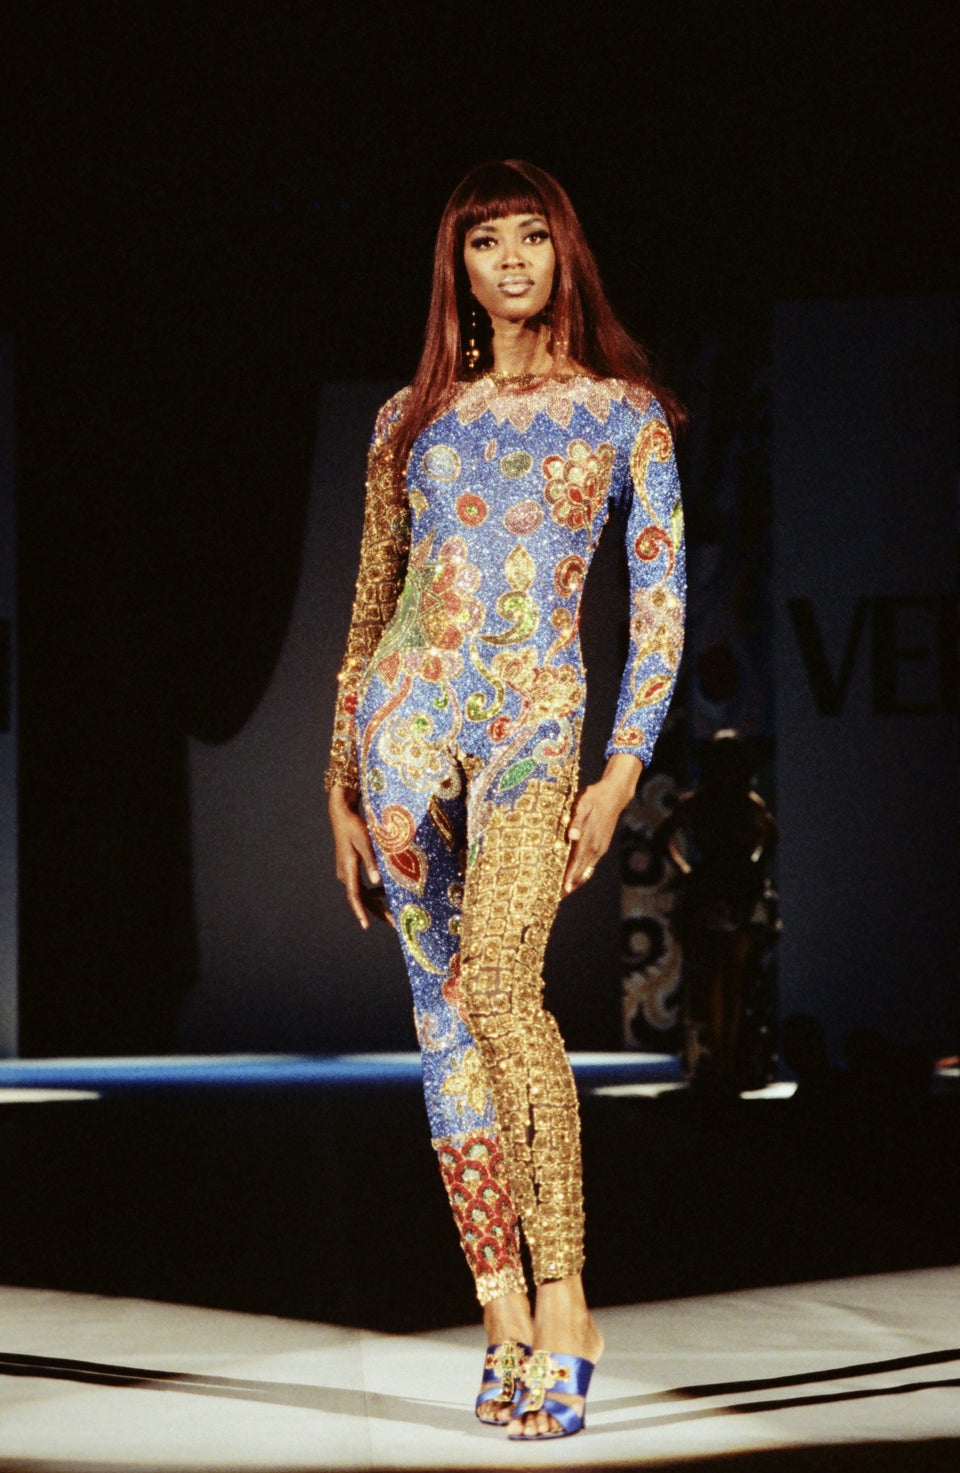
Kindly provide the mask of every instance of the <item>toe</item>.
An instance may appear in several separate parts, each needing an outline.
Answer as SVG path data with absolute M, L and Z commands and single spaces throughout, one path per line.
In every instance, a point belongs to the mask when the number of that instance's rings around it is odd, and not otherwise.
M 527 1413 L 523 1417 L 514 1419 L 513 1427 L 515 1435 L 519 1435 L 525 1438 L 532 1439 L 539 1437 L 556 1430 L 556 1424 L 553 1418 L 543 1410 L 536 1412 Z
M 476 1412 L 480 1420 L 494 1424 L 501 1424 L 510 1420 L 513 1415 L 511 1403 L 500 1402 L 492 1400 L 482 1404 Z

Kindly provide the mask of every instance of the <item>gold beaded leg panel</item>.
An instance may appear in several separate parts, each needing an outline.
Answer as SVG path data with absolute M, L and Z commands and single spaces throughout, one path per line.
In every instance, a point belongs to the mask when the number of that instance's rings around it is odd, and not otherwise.
M 542 967 L 549 932 L 561 897 L 568 847 L 566 829 L 577 774 L 573 765 L 558 781 L 531 779 L 512 807 L 496 805 L 485 823 L 474 859 L 467 871 L 461 943 L 462 985 L 472 1033 L 481 1053 L 491 1089 L 512 1198 L 521 1219 L 536 1283 L 579 1273 L 583 1262 L 583 1209 L 578 1106 L 572 1073 L 554 1017 L 542 1007 Z

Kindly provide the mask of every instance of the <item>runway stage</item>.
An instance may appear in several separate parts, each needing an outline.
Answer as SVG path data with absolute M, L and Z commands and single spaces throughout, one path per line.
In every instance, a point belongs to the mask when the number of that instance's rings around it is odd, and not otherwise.
M 20 1289 L 0 1290 L 0 1469 L 110 1473 L 114 1470 L 242 1470 L 537 1467 L 860 1469 L 946 1470 L 960 1453 L 960 1269 L 936 1269 L 610 1308 L 599 1313 L 608 1348 L 594 1382 L 587 1429 L 575 1438 L 521 1448 L 476 1422 L 470 1411 L 483 1348 L 475 1324 L 417 1335 L 391 1336 L 350 1328 L 140 1301 Z
M 534 1446 L 512 1444 L 471 1417 L 482 1351 L 474 1302 L 427 1138 L 415 1058 L 403 1056 L 346 1059 L 113 1060 L 0 1063 L 0 1472 L 151 1470 L 604 1466 L 826 1473 L 831 1469 L 935 1473 L 960 1466 L 960 1181 L 956 1079 L 943 1078 L 930 1096 L 809 1103 L 782 1092 L 723 1102 L 698 1100 L 684 1091 L 672 1059 L 577 1057 L 586 1165 L 588 1291 L 608 1341 L 583 1436 Z

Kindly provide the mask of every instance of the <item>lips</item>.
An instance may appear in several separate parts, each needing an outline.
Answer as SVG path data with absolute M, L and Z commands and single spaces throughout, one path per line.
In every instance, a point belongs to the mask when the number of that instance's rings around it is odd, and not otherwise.
M 503 279 L 497 285 L 500 292 L 507 295 L 520 295 L 531 289 L 535 285 L 531 278 L 515 276 Z

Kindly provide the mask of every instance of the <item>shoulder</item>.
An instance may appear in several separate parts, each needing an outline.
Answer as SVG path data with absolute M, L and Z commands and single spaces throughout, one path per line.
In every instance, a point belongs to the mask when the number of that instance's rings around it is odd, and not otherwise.
M 623 380 L 607 380 L 612 398 L 616 397 L 616 414 L 611 416 L 618 424 L 617 441 L 628 453 L 631 475 L 636 485 L 644 484 L 652 468 L 657 467 L 657 477 L 665 475 L 671 480 L 676 478 L 675 446 L 668 416 L 661 402 L 650 389 L 636 383 Z
M 383 441 L 387 439 L 401 418 L 409 401 L 411 390 L 409 385 L 402 388 L 391 396 L 379 409 L 376 419 L 374 431 L 374 441 Z
M 602 424 L 607 427 L 609 436 L 619 445 L 629 451 L 640 434 L 650 426 L 659 425 L 668 433 L 666 416 L 660 403 L 650 388 L 635 380 L 580 371 L 566 385 L 568 397 L 576 404 L 581 404 Z
M 667 422 L 666 412 L 652 390 L 637 381 L 611 377 L 596 380 L 604 389 L 613 404 L 618 406 L 624 419 L 639 430 L 649 423 L 659 421 Z

